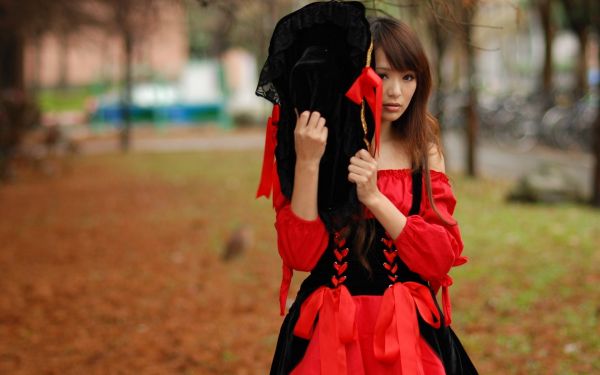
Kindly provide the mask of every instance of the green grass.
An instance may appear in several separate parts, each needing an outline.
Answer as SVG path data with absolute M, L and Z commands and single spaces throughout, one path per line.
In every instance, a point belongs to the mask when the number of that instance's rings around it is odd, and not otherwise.
M 91 93 L 86 88 L 77 88 L 79 89 L 57 90 L 44 90 L 39 93 L 38 97 L 38 101 L 43 112 L 56 112 L 78 110 L 83 110 L 86 106 L 86 102 Z
M 599 311 L 600 307 L 600 211 L 577 205 L 548 205 L 508 204 L 504 198 L 511 186 L 506 181 L 474 180 L 451 173 L 451 182 L 458 200 L 455 216 L 460 224 L 465 246 L 464 254 L 470 258 L 470 262 L 452 271 L 455 284 L 451 289 L 454 309 L 454 327 L 483 374 L 588 374 L 600 371 Z M 210 232 L 220 234 L 240 222 L 250 222 L 257 228 L 258 248 L 277 256 L 273 239 L 273 214 L 270 201 L 254 199 L 262 155 L 259 151 L 156 154 L 134 154 L 126 156 L 105 156 L 86 160 L 150 178 L 163 180 L 185 189 L 201 189 L 205 198 L 202 202 L 190 202 L 189 210 L 164 214 L 191 217 L 195 215 L 212 218 L 216 223 Z M 225 351 L 224 361 L 230 356 Z
M 43 89 L 38 92 L 38 102 L 42 111 L 47 112 L 76 111 L 86 109 L 87 101 L 92 97 L 97 96 L 110 89 L 101 84 L 95 84 L 93 85 L 77 87 L 71 87 L 63 89 L 55 88 L 51 88 Z

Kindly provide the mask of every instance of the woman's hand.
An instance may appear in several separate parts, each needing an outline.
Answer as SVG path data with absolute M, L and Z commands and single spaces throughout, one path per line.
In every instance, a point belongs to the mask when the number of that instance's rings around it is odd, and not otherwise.
M 377 185 L 377 162 L 367 150 L 361 149 L 350 159 L 348 179 L 351 182 L 355 183 L 357 187 L 357 193 L 359 201 L 369 208 L 381 195 Z
M 304 111 L 298 116 L 294 133 L 296 157 L 297 162 L 307 163 L 314 165 L 318 165 L 324 153 L 328 134 L 328 130 L 325 126 L 325 118 L 321 117 L 319 112 L 314 112 Z
M 294 182 L 291 203 L 291 209 L 296 215 L 305 220 L 315 220 L 318 216 L 317 199 L 318 187 L 319 165 L 325 149 L 327 138 L 328 130 L 325 126 L 325 119 L 317 112 L 312 112 L 305 111 L 297 117 L 296 126 L 294 132 L 296 159 Z

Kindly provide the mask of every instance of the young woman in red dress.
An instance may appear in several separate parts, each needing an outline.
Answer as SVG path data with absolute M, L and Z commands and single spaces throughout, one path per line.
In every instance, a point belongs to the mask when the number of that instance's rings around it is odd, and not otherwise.
M 383 103 L 379 151 L 375 156 L 363 149 L 351 158 L 348 167 L 348 180 L 356 185 L 358 198 L 364 207 L 364 224 L 351 234 L 329 233 L 319 216 L 317 207 L 319 164 L 325 149 L 328 132 L 325 119 L 317 112 L 299 113 L 294 134 L 296 155 L 295 176 L 291 200 L 286 199 L 275 185 L 274 198 L 279 251 L 285 267 L 310 272 L 283 324 L 271 370 L 271 374 L 400 374 L 404 375 L 477 374 L 475 369 L 450 326 L 451 312 L 448 290 L 453 281 L 448 274 L 451 268 L 467 262 L 462 255 L 463 244 L 457 223 L 452 217 L 456 202 L 445 169 L 437 122 L 426 110 L 431 88 L 431 77 L 428 60 L 416 35 L 407 25 L 393 19 L 379 18 L 371 21 L 371 32 L 374 44 L 375 70 L 383 82 Z M 282 303 L 287 293 L 289 278 L 282 285 Z M 441 294 L 442 309 L 438 306 L 437 294 Z

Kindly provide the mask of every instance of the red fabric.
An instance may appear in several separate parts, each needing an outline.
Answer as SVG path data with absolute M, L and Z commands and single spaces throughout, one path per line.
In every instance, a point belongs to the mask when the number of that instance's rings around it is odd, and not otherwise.
M 279 293 L 280 307 L 280 314 L 284 316 L 287 297 L 294 269 L 307 272 L 312 270 L 327 247 L 329 240 L 329 235 L 323 222 L 318 218 L 311 221 L 305 220 L 297 216 L 292 210 L 289 200 L 282 194 L 275 168 L 275 177 L 273 183 L 273 203 L 276 213 L 276 219 L 275 226 L 277 233 L 278 250 L 283 262 L 282 280 Z
M 451 324 L 451 308 L 448 287 L 453 283 L 448 273 L 453 266 L 458 266 L 467 262 L 467 258 L 462 256 L 463 244 L 458 224 L 445 224 L 433 209 L 427 197 L 425 184 L 423 182 L 422 201 L 420 214 L 408 216 L 406 225 L 395 240 L 399 256 L 411 270 L 417 273 L 430 283 L 436 293 L 442 286 L 442 299 L 446 326 Z M 431 169 L 432 195 L 436 206 L 441 215 L 450 223 L 454 222 L 453 215 L 456 203 L 447 175 Z M 403 170 L 389 173 L 401 173 L 405 171 L 410 176 L 410 170 Z
M 448 288 L 452 285 L 453 281 L 449 275 L 446 275 L 441 281 L 437 281 L 434 283 L 432 283 L 433 287 L 436 288 L 442 287 L 442 300 L 443 310 L 445 318 L 445 325 L 450 325 L 452 321 L 451 312 L 451 304 L 449 290 Z
M 375 144 L 373 148 L 373 155 L 377 154 L 380 141 L 380 129 L 382 105 L 382 80 L 376 72 L 370 67 L 365 67 L 360 75 L 346 93 L 346 96 L 351 100 L 357 104 L 361 104 L 363 99 L 367 102 L 372 111 L 375 122 L 375 133 L 374 131 Z
M 403 375 L 423 375 L 418 342 L 419 332 L 417 310 L 426 322 L 432 326 L 438 328 L 440 323 L 440 317 L 430 292 L 428 288 L 421 284 L 412 282 L 396 283 L 384 293 L 380 309 L 375 326 L 374 339 L 374 352 L 377 359 L 385 363 L 394 363 L 400 359 Z
M 322 343 L 319 352 L 320 358 L 328 358 L 320 363 L 321 374 L 344 375 L 348 373 L 345 345 L 357 339 L 357 333 L 355 323 L 355 306 L 352 297 L 346 287 L 342 285 L 334 289 L 324 286 L 319 288 L 301 305 L 301 312 L 294 330 L 294 335 L 309 340 L 313 335 L 313 329 L 318 313 L 319 319 L 318 328 Z
M 439 326 L 440 318 L 434 306 L 430 293 L 417 283 L 397 283 L 382 296 L 350 296 L 342 305 L 336 291 L 347 288 L 343 286 L 333 289 L 323 287 L 314 292 L 302 306 L 296 334 L 310 339 L 306 354 L 291 374 L 343 373 L 348 374 L 422 374 L 433 375 L 444 374 L 443 366 L 437 356 L 419 335 L 416 314 L 417 310 L 431 326 Z M 419 216 L 409 216 L 407 225 L 394 241 L 398 249 L 398 256 L 414 271 L 430 282 L 435 291 L 442 287 L 442 302 L 446 324 L 451 323 L 451 312 L 448 288 L 453 282 L 447 274 L 451 267 L 466 263 L 466 258 L 461 256 L 463 246 L 458 225 L 444 224 L 430 206 L 423 184 L 423 197 Z M 327 247 L 329 236 L 321 220 L 307 221 L 296 216 L 291 210 L 289 201 L 281 194 L 276 178 L 274 186 L 274 205 L 277 212 L 277 223 L 279 252 L 284 262 L 284 269 L 311 270 Z M 412 175 L 409 169 L 378 171 L 378 187 L 404 215 L 408 215 L 412 202 Z M 443 172 L 431 171 L 433 197 L 439 212 L 451 222 L 456 202 L 447 177 Z M 338 326 L 357 328 L 358 337 L 348 342 L 341 340 Z M 286 295 L 289 288 L 289 280 L 283 280 L 282 287 Z M 320 316 L 317 325 L 313 327 L 317 312 Z M 332 267 L 332 276 L 337 271 Z M 345 358 L 345 367 L 340 363 Z
M 274 105 L 271 117 L 268 118 L 266 127 L 265 142 L 260 182 L 257 191 L 256 197 L 265 196 L 267 199 L 270 195 L 273 182 L 273 178 L 275 167 L 274 155 L 276 144 L 277 125 L 279 121 L 279 105 Z
M 431 206 L 427 198 L 425 184 L 423 184 L 422 201 L 420 215 L 414 215 L 408 216 L 406 225 L 395 241 L 400 257 L 412 271 L 416 272 L 428 281 L 442 281 L 453 265 L 463 264 L 467 259 L 461 256 L 463 245 L 458 225 L 448 225 L 441 220 Z M 447 176 L 443 173 L 431 170 L 431 174 L 433 199 L 439 212 L 447 221 L 452 222 L 452 216 L 456 204 L 456 200 L 452 192 Z
M 355 319 L 357 330 L 357 338 L 351 342 L 345 345 L 347 366 L 347 374 L 356 375 L 393 375 L 404 374 L 400 360 L 390 363 L 381 362 L 375 357 L 374 348 L 374 337 L 375 323 L 380 313 L 382 300 L 382 296 L 352 296 L 355 307 Z M 326 345 L 319 327 L 321 320 L 319 320 L 309 343 L 304 357 L 291 373 L 293 375 L 304 375 L 327 374 L 321 371 L 322 362 L 321 346 Z M 446 373 L 440 360 L 424 339 L 419 338 L 417 342 L 423 373 L 429 375 L 442 375 Z

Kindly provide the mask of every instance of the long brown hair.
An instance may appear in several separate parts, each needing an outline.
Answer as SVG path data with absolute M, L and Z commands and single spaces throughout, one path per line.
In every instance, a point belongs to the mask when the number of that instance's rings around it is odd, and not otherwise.
M 379 17 L 370 19 L 372 37 L 375 49 L 381 48 L 394 69 L 400 71 L 415 71 L 417 86 L 409 105 L 404 114 L 397 120 L 392 123 L 392 131 L 395 136 L 404 140 L 413 165 L 413 170 L 421 169 L 424 173 L 427 198 L 431 206 L 443 222 L 449 225 L 455 225 L 457 221 L 449 221 L 441 215 L 436 206 L 433 199 L 428 158 L 432 145 L 436 146 L 442 155 L 442 146 L 440 140 L 439 122 L 429 113 L 427 106 L 432 86 L 432 80 L 429 63 L 421 43 L 412 29 L 403 22 L 390 18 Z M 365 220 L 360 220 L 356 227 L 354 243 L 358 258 L 365 267 L 369 269 L 366 255 L 374 240 L 374 230 Z

